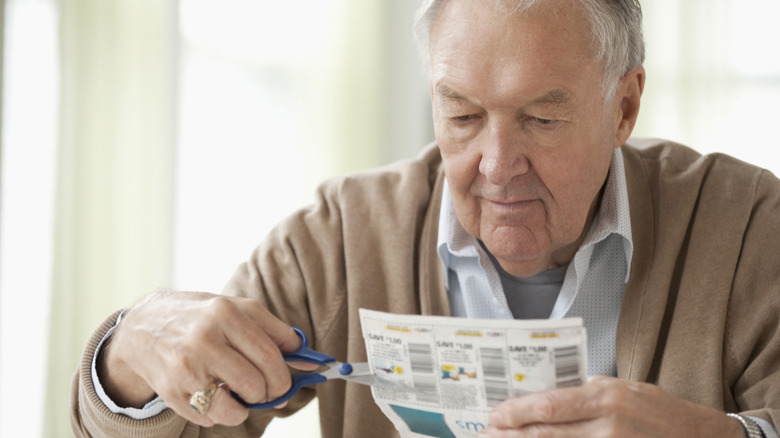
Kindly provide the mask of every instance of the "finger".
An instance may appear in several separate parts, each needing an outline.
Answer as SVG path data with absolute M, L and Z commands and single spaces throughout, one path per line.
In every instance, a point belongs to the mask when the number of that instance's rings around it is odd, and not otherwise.
M 203 361 L 209 365 L 209 372 L 230 385 L 245 401 L 253 403 L 266 401 L 283 395 L 291 386 L 290 374 L 279 347 L 272 336 L 283 337 L 280 326 L 300 343 L 298 337 L 291 328 L 278 320 L 254 300 L 218 296 L 214 296 L 206 304 L 210 322 L 218 321 L 219 339 L 208 339 L 214 342 L 213 348 L 204 348 L 203 343 L 198 344 L 207 355 Z M 269 334 L 268 328 L 277 332 Z
M 263 309 L 270 317 L 263 321 L 262 325 L 266 333 L 280 349 L 284 353 L 291 353 L 302 347 L 302 338 L 293 330 L 291 326 L 281 321 L 270 315 L 267 310 Z
M 190 398 L 195 392 L 186 397 L 177 398 L 168 404 L 168 407 L 187 420 L 204 427 L 211 427 L 216 424 L 232 426 L 238 425 L 244 422 L 248 416 L 248 409 L 233 398 L 227 385 L 223 383 L 217 386 L 216 390 L 212 395 L 208 406 L 205 412 L 197 412 L 190 404 Z
M 248 402 L 263 402 L 269 399 L 277 398 L 288 391 L 292 383 L 289 369 L 285 363 L 278 345 L 274 341 L 263 329 L 260 329 L 244 315 L 243 320 L 225 327 L 225 335 L 229 343 L 243 357 L 239 358 L 229 354 L 226 358 L 230 366 L 214 370 L 217 375 L 228 384 Z
M 575 422 L 591 420 L 602 415 L 603 411 L 598 396 L 598 389 L 587 385 L 582 387 L 557 389 L 533 394 L 504 401 L 492 410 L 489 417 L 491 425 L 497 428 L 519 428 L 533 424 L 541 423 L 550 424 Z
M 494 427 L 490 427 L 482 430 L 479 434 L 479 438 L 519 438 L 534 437 L 557 438 L 585 437 L 598 436 L 612 436 L 619 437 L 628 435 L 615 434 L 613 430 L 605 429 L 601 427 L 599 420 L 581 422 L 553 424 L 541 424 L 539 423 L 525 426 L 519 429 L 499 429 Z
M 211 383 L 217 381 L 202 368 L 200 363 L 194 364 L 178 358 L 169 363 L 174 364 L 164 370 L 175 370 L 175 375 L 164 373 L 155 376 L 153 387 L 157 388 L 157 393 L 165 402 L 167 406 L 189 421 L 204 427 L 213 427 L 213 421 L 206 416 L 198 413 L 190 404 L 191 398 L 196 392 L 206 390 Z M 198 370 L 194 370 L 192 366 L 197 366 Z
M 179 415 L 188 421 L 203 427 L 211 427 L 217 424 L 222 424 L 231 426 L 241 424 L 248 416 L 248 409 L 236 401 L 230 394 L 228 386 L 223 384 L 218 386 L 216 390 L 211 397 L 211 401 L 206 412 L 201 413 L 196 411 L 190 404 L 190 397 L 193 395 L 178 397 L 167 402 L 167 406 L 172 409 Z
M 174 396 L 172 395 L 162 396 L 166 403 L 166 406 L 188 421 L 203 427 L 211 427 L 216 423 L 207 415 L 201 414 L 194 410 L 190 404 L 190 397 L 197 391 L 202 390 L 207 387 L 208 384 L 204 384 L 200 389 L 189 392 L 182 392 Z
M 266 402 L 270 396 L 268 384 L 268 376 L 242 353 L 232 348 L 225 348 L 216 356 L 208 358 L 211 374 L 218 376 L 219 380 L 227 385 L 246 402 L 251 403 Z M 290 380 L 289 371 L 285 370 L 283 376 Z
M 293 362 L 286 362 L 288 366 L 292 367 L 299 370 L 306 371 L 313 371 L 321 367 L 319 366 L 321 365 L 304 362 L 295 361 Z
M 249 410 L 236 400 L 230 393 L 230 389 L 228 385 L 223 383 L 218 388 L 212 399 L 211 406 L 205 415 L 216 424 L 220 424 L 230 426 L 235 426 L 244 422 L 248 418 Z
M 243 299 L 240 302 L 243 310 L 246 314 L 277 346 L 282 352 L 287 353 L 293 352 L 297 350 L 301 347 L 301 339 L 295 332 L 290 325 L 280 320 L 272 314 L 268 310 L 255 300 L 249 299 Z

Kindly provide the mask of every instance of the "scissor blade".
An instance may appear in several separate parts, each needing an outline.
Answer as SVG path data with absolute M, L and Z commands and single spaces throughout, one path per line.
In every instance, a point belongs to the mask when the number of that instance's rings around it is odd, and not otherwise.
M 347 373 L 343 373 L 343 366 L 345 365 L 340 362 L 333 362 L 328 370 L 323 371 L 319 373 L 329 379 L 341 379 L 365 385 L 381 387 L 396 387 L 403 386 L 398 383 L 387 379 L 381 379 L 371 372 L 370 366 L 367 362 L 359 363 L 349 363 L 351 366 L 351 372 Z

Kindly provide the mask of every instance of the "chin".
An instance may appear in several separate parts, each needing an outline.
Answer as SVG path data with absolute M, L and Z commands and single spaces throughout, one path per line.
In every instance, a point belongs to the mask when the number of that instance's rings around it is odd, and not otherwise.
M 492 228 L 492 231 L 488 233 L 483 233 L 481 237 L 483 242 L 494 255 L 508 260 L 521 262 L 535 259 L 545 253 L 548 246 L 549 239 L 546 233 L 535 231 L 531 227 L 525 226 L 501 226 Z
M 545 258 L 546 252 L 532 245 L 526 245 L 520 244 L 516 241 L 508 245 L 506 244 L 492 245 L 488 242 L 482 241 L 492 254 L 504 264 L 525 264 Z

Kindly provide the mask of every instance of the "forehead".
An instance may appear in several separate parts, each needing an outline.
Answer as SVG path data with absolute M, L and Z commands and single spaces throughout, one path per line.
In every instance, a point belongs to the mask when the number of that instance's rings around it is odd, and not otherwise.
M 438 91 L 443 83 L 461 92 L 469 92 L 463 88 L 474 87 L 492 90 L 503 96 L 518 94 L 537 93 L 541 90 L 572 89 L 586 81 L 593 82 L 592 86 L 597 87 L 601 80 L 600 64 L 590 48 L 586 15 L 574 1 L 565 0 L 542 2 L 526 11 L 510 13 L 494 7 L 494 2 L 475 0 L 449 0 L 439 14 L 432 26 L 430 44 L 431 72 L 434 85 Z

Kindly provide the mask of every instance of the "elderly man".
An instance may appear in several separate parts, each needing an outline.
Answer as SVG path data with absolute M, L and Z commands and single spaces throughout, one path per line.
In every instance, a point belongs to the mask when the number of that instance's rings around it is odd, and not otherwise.
M 74 382 L 73 425 L 78 436 L 259 436 L 273 415 L 286 415 L 319 396 L 323 437 L 395 436 L 396 432 L 374 404 L 368 387 L 334 382 L 305 389 L 280 410 L 249 411 L 230 397 L 228 387 L 250 403 L 264 401 L 287 392 L 291 379 L 280 353 L 295 350 L 300 342 L 288 325 L 298 326 L 311 336 L 313 346 L 342 360 L 360 361 L 366 358 L 357 312 L 360 307 L 398 313 L 503 318 L 583 317 L 589 339 L 590 380 L 586 384 L 507 400 L 494 408 L 484 435 L 568 437 L 596 436 L 731 437 L 775 436 L 780 419 L 780 222 L 780 182 L 768 172 L 720 155 L 706 157 L 669 142 L 628 140 L 637 117 L 644 80 L 640 6 L 631 0 L 428 0 L 419 11 L 417 31 L 430 73 L 436 141 L 412 161 L 324 183 L 316 203 L 280 224 L 232 278 L 223 295 L 167 292 L 153 295 L 121 314 L 109 317 L 91 339 Z M 190 397 L 197 392 L 211 401 L 200 413 L 189 407 Z M 222 381 L 214 392 L 200 392 Z

